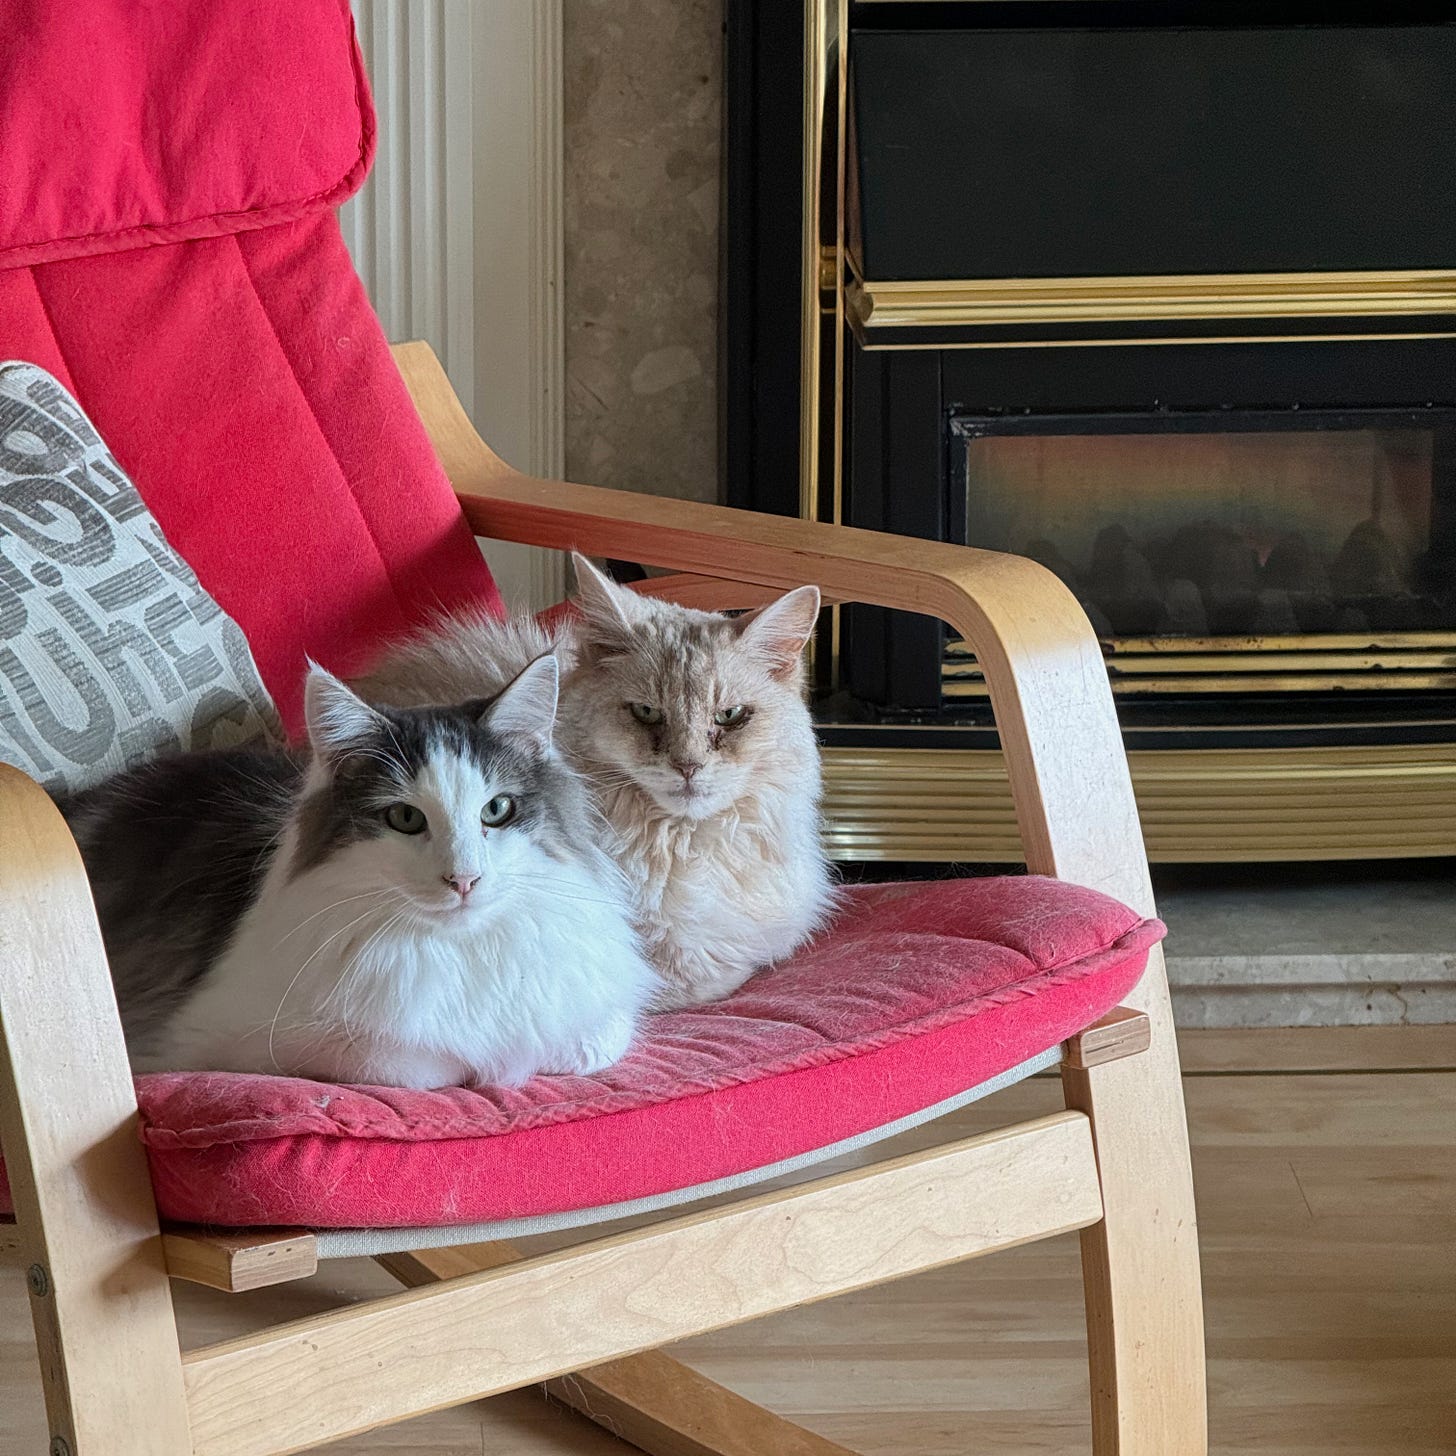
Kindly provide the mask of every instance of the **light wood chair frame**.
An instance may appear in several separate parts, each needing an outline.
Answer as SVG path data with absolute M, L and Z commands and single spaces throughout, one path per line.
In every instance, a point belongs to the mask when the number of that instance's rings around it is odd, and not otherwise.
M 26 1268 L 54 1456 L 276 1456 L 539 1381 L 645 1450 L 671 1456 L 831 1456 L 844 1450 L 707 1381 L 657 1348 L 685 1336 L 1076 1228 L 1081 1231 L 1096 1456 L 1202 1456 L 1206 1449 L 1203 1343 L 1196 1229 L 1181 1084 L 1163 960 L 1156 949 L 1126 1011 L 1070 1047 L 1062 1066 L 1064 1113 L 527 1258 L 501 1243 L 381 1256 L 408 1291 L 183 1353 L 169 1281 L 183 1277 L 240 1289 L 312 1269 L 307 1233 L 216 1239 L 199 1230 L 159 1230 L 119 1022 L 87 880 L 70 834 L 46 795 L 19 772 L 0 773 L 0 1131 L 17 1215 L 0 1233 L 0 1254 Z M 630 559 L 684 574 L 653 587 L 705 606 L 744 606 L 774 591 L 813 581 L 830 601 L 868 603 L 941 617 L 972 645 L 989 683 L 1029 869 L 1102 890 L 1149 915 L 1154 908 L 1138 817 L 1103 660 L 1083 612 L 1059 580 L 1028 560 L 968 548 L 533 478 L 508 467 L 477 436 L 428 345 L 398 345 L 395 356 L 472 529 L 482 537 Z

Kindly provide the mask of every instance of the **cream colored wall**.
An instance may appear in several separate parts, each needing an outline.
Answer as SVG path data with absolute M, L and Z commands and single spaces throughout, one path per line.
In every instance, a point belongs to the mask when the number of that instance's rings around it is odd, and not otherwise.
M 717 327 L 723 0 L 564 0 L 566 463 L 570 478 L 597 484 L 705 500 L 717 499 Z

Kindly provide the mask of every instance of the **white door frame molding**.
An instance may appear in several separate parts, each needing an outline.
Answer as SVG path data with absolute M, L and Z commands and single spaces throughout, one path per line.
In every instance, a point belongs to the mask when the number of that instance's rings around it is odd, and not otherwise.
M 565 335 L 563 310 L 562 0 L 496 0 L 471 6 L 474 22 L 475 254 L 476 426 L 501 457 L 532 473 L 558 479 L 565 471 Z M 486 550 L 506 598 L 538 610 L 565 595 L 564 561 L 560 554 L 504 543 Z
M 559 477 L 564 467 L 564 324 L 562 316 L 562 0 L 354 0 L 356 24 L 373 85 L 380 135 L 378 158 L 369 183 L 340 213 L 346 240 L 390 340 L 421 337 L 432 343 L 482 436 L 509 462 L 531 473 Z M 484 547 L 497 581 L 510 605 L 535 610 L 560 599 L 566 583 L 561 555 L 503 543 Z

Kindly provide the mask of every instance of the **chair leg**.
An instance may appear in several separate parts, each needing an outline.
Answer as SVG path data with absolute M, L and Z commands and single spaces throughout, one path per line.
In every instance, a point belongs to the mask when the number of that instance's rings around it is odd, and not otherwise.
M 179 1337 L 159 1238 L 139 1230 L 99 1245 L 88 1244 L 84 1230 L 73 1241 L 68 1230 L 49 1227 L 41 1238 L 29 1238 L 21 1221 L 20 1237 L 50 1437 L 49 1456 L 191 1456 Z M 89 1189 L 86 1194 L 101 1203 L 108 1195 L 105 1185 Z M 123 1135 L 136 1142 L 129 1128 Z
M 855 1456 L 848 1449 L 817 1435 L 736 1394 L 660 1351 L 647 1351 L 548 1382 L 544 1391 L 650 1456 Z M 493 1243 L 378 1256 L 377 1262 L 410 1287 L 513 1263 L 519 1256 L 508 1244 Z
M 1095 1456 L 1204 1456 L 1207 1450 L 1204 1352 L 1198 1249 L 1185 1117 L 1175 1038 L 1160 950 L 1155 952 L 1136 998 L 1151 1021 L 1151 1046 L 1141 1054 L 1087 1068 L 1063 1067 L 1066 1102 L 1091 1118 L 1104 1202 L 1104 1221 L 1082 1230 L 1081 1243 L 1087 1317 Z

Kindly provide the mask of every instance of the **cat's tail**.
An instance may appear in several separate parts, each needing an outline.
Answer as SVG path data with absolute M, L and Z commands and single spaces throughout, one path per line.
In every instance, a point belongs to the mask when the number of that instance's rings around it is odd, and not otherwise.
M 568 623 L 546 624 L 534 617 L 522 615 L 501 620 L 481 607 L 441 616 L 414 636 L 387 647 L 370 671 L 353 680 L 351 686 L 370 702 L 401 707 L 413 707 L 495 696 L 532 662 L 549 653 L 556 656 L 563 675 L 573 667 L 575 655 Z

